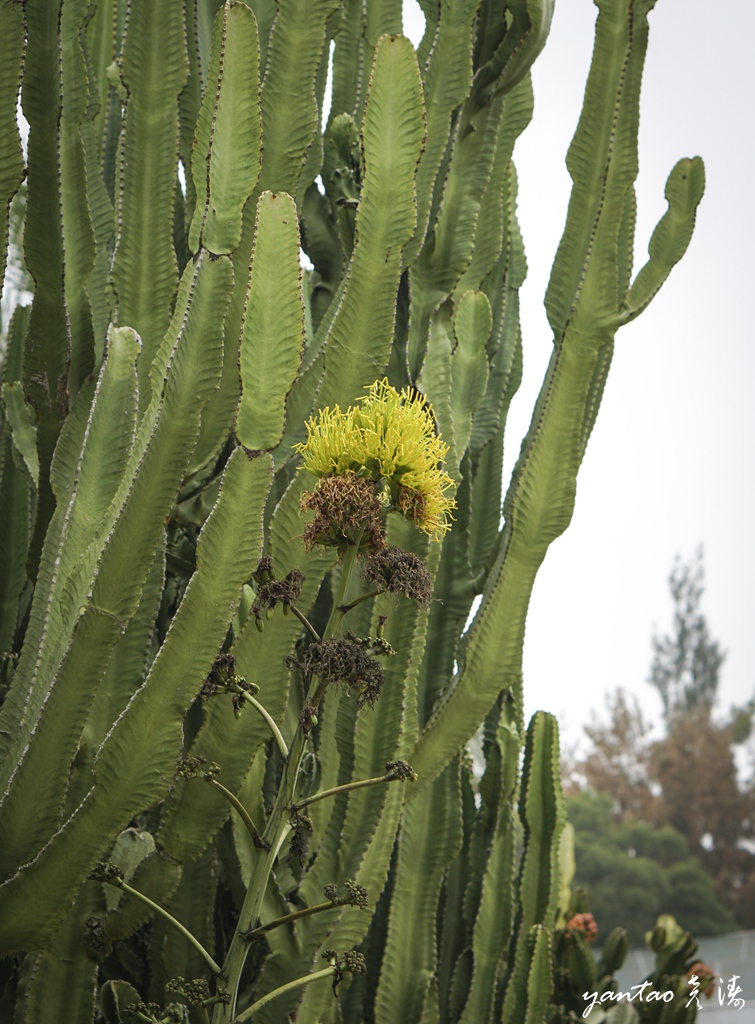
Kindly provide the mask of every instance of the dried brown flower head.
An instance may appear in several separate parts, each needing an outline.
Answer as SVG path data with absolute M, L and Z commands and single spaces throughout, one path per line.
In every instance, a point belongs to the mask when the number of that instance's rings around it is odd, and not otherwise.
M 432 578 L 424 561 L 417 555 L 397 547 L 388 547 L 371 556 L 366 563 L 362 574 L 364 579 L 374 583 L 379 591 L 405 595 L 425 607 L 432 599 Z
M 325 682 L 342 683 L 359 691 L 357 706 L 361 708 L 367 702 L 373 707 L 381 693 L 385 678 L 382 668 L 376 660 L 368 654 L 364 647 L 349 636 L 311 643 L 299 661 L 290 655 L 287 661 L 288 667 L 296 667 L 306 674 L 315 675 Z
M 350 472 L 340 476 L 330 476 L 322 478 L 313 492 L 307 492 L 302 496 L 301 507 L 304 512 L 314 512 L 314 518 L 306 526 L 303 536 L 306 549 L 311 550 L 315 545 L 336 546 L 343 553 L 348 544 L 360 541 L 360 553 L 373 553 L 384 548 L 383 523 L 383 508 L 376 483 Z

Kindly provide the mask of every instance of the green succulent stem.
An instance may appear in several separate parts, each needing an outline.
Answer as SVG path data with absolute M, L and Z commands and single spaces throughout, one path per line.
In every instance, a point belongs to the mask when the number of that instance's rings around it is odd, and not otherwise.
M 244 823 L 250 835 L 255 846 L 259 849 L 266 849 L 265 841 L 254 824 L 247 810 L 234 794 L 213 777 L 206 775 L 204 777 L 206 782 L 216 788 L 235 809 Z
M 209 953 L 194 935 L 165 909 L 145 895 L 122 880 L 107 880 L 111 884 L 127 893 L 143 903 L 164 919 L 174 928 L 183 935 L 186 940 L 192 945 L 207 964 L 215 976 L 221 978 L 225 977 L 223 970 L 215 961 Z
M 213 1016 L 213 1024 L 239 1024 L 273 997 L 275 993 L 271 993 L 235 1018 L 235 1004 L 240 979 L 249 947 L 247 937 L 258 921 L 270 875 L 280 850 L 292 828 L 290 819 L 301 762 L 310 730 L 300 721 L 285 757 L 282 775 L 275 803 L 262 839 L 267 846 L 262 863 L 254 870 L 224 966 L 232 997 L 231 1003 L 218 1005 Z M 360 533 L 347 547 L 343 557 L 342 570 L 335 601 L 323 634 L 323 639 L 330 639 L 335 633 L 344 615 L 342 609 L 350 584 L 362 538 Z M 309 687 L 305 702 L 308 708 L 316 709 L 328 684 L 314 677 Z M 330 968 L 275 990 L 277 995 L 311 981 L 316 977 L 334 973 Z
M 270 992 L 249 1007 L 242 1013 L 233 1019 L 233 1024 L 241 1024 L 252 1019 L 253 1015 L 269 1003 L 288 992 L 308 985 L 315 981 L 334 975 L 337 969 L 335 965 L 330 965 L 324 969 L 294 980 Z
M 319 792 L 298 802 L 292 806 L 292 812 L 299 811 L 308 806 L 325 798 L 379 784 L 397 781 L 398 777 L 392 773 L 386 773 L 385 775 L 357 781 L 330 788 Z

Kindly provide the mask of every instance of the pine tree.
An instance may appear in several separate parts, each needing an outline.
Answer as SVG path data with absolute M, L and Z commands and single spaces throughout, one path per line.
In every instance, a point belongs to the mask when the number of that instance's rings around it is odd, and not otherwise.
M 678 555 L 668 581 L 674 603 L 674 620 L 672 632 L 661 638 L 655 635 L 652 642 L 654 655 L 649 682 L 658 690 L 663 703 L 664 717 L 668 723 L 676 714 L 701 709 L 708 718 L 716 699 L 719 683 L 719 671 L 726 655 L 717 641 L 711 639 L 707 621 L 700 607 L 704 586 L 703 550 L 701 546 L 692 560 L 686 563 Z

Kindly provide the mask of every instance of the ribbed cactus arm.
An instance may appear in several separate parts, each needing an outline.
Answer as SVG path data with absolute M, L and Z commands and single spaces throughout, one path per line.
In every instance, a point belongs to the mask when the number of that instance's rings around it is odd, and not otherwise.
M 468 95 L 473 73 L 472 56 L 470 43 L 474 18 L 482 0 L 445 0 L 439 7 L 440 18 L 435 28 L 435 34 L 426 65 L 423 69 L 423 83 L 427 114 L 427 142 L 421 158 L 417 174 L 417 192 L 418 208 L 417 227 L 413 238 L 405 251 L 404 258 L 407 265 L 415 258 L 425 241 L 436 182 L 451 132 L 453 115 Z
M 349 404 L 365 385 L 365 364 L 369 365 L 368 377 L 378 378 L 388 361 L 393 334 L 397 292 L 402 265 L 402 249 L 412 235 L 416 222 L 415 175 L 425 133 L 422 88 L 414 50 L 408 38 L 384 35 L 376 47 L 362 128 L 365 173 L 356 220 L 356 244 L 346 274 L 346 286 L 325 340 L 325 375 L 317 401 L 322 405 Z
M 237 246 L 241 237 L 243 208 L 257 181 L 261 154 L 261 119 L 259 105 L 259 44 L 255 19 L 249 7 L 242 3 L 226 2 L 218 12 L 214 24 L 211 57 L 207 85 L 197 121 L 191 171 L 197 198 L 188 239 L 190 250 L 197 251 L 200 244 L 214 253 L 231 253 Z
M 300 367 L 305 341 L 305 316 L 299 260 L 300 241 L 295 203 L 287 193 L 263 192 L 258 203 L 255 238 L 241 338 L 240 365 L 242 392 L 236 419 L 236 437 L 249 450 L 270 450 L 278 444 L 283 434 L 286 415 L 286 399 Z M 263 404 L 258 398 L 262 393 L 267 398 Z
M 159 4 L 145 4 L 131 0 L 128 7 L 125 38 L 119 64 L 120 79 L 127 92 L 120 142 L 116 191 L 116 236 L 112 267 L 112 282 L 115 293 L 117 323 L 132 326 L 141 336 L 145 354 L 140 367 L 141 409 L 149 399 L 147 375 L 153 357 L 168 326 L 179 278 L 173 242 L 173 218 L 178 150 L 178 96 L 186 82 L 188 71 L 183 5 L 180 0 L 165 0 Z
M 508 0 L 503 18 L 507 25 L 505 34 L 487 61 L 477 72 L 475 85 L 478 90 L 485 92 L 492 87 L 497 92 L 508 92 L 522 80 L 545 45 L 550 31 L 556 0 Z M 495 5 L 489 5 L 487 13 L 491 21 L 499 17 Z
M 628 260 L 617 244 L 632 244 L 627 231 L 627 197 L 637 169 L 636 136 L 640 84 L 646 44 L 648 3 L 638 7 L 625 0 L 604 0 L 597 23 L 595 48 L 583 113 L 569 156 L 569 167 L 575 182 L 564 236 L 555 261 L 547 298 L 548 313 L 554 332 L 555 347 L 504 503 L 505 524 L 480 610 L 470 631 L 458 674 L 441 699 L 412 759 L 420 773 L 420 784 L 407 794 L 411 798 L 446 763 L 460 743 L 469 738 L 501 689 L 511 688 L 519 700 L 524 623 L 535 576 L 550 543 L 566 529 L 573 513 L 577 474 L 600 402 L 615 332 L 623 318 L 619 273 L 626 279 Z M 688 241 L 691 208 L 700 195 L 699 187 L 683 205 L 685 216 L 672 215 L 671 222 Z M 664 247 L 678 259 L 682 245 Z
M 112 332 L 109 354 L 102 371 L 88 425 L 88 445 L 78 467 L 76 493 L 69 504 L 56 557 L 60 571 L 52 586 L 47 618 L 30 678 L 26 670 L 32 662 L 24 660 L 0 715 L 0 728 L 11 736 L 14 725 L 16 733 L 2 767 L 3 794 L 0 798 L 0 873 L 7 874 L 34 853 L 56 827 L 69 769 L 95 685 L 79 675 L 80 663 L 73 679 L 65 680 L 65 669 L 58 666 L 74 628 L 89 635 L 90 643 L 100 628 L 118 635 L 118 624 L 110 617 L 83 611 L 97 549 L 92 543 L 123 474 L 134 441 L 137 394 L 135 367 L 140 341 L 129 328 Z M 30 820 L 27 807 L 34 802 L 36 814 Z M 97 664 L 97 659 L 89 657 L 90 664 Z
M 268 456 L 251 461 L 239 449 L 227 464 L 219 497 L 199 539 L 196 570 L 165 642 L 146 679 L 108 735 L 96 758 L 94 784 L 84 801 L 31 864 L 25 866 L 0 886 L 0 947 L 5 955 L 9 950 L 38 948 L 54 934 L 69 905 L 90 871 L 112 843 L 113 836 L 127 826 L 133 815 L 164 798 L 173 777 L 176 758 L 180 756 L 183 718 L 200 687 L 225 636 L 244 582 L 248 577 L 261 550 L 263 508 L 269 486 L 271 465 Z
M 205 258 L 187 274 L 184 298 L 189 306 L 177 309 L 176 329 L 167 348 L 172 365 L 164 383 L 164 397 L 155 397 L 132 452 L 136 414 L 134 364 L 138 341 L 130 329 L 114 331 L 112 364 L 109 357 L 84 434 L 87 441 L 73 474 L 72 498 L 61 514 L 60 555 L 44 552 L 57 565 L 50 578 L 52 594 L 39 590 L 40 604 L 47 596 L 47 603 L 36 612 L 13 691 L 23 695 L 27 672 L 33 673 L 26 698 L 7 700 L 1 716 L 10 737 L 9 716 L 15 711 L 22 721 L 4 767 L 14 773 L 4 791 L 7 873 L 26 860 L 56 828 L 68 769 L 94 692 L 122 630 L 134 612 L 157 545 L 161 543 L 165 520 L 196 433 L 202 402 L 218 381 L 222 324 L 231 282 L 230 263 Z M 64 495 L 66 469 L 61 465 L 54 474 L 59 495 Z M 30 800 L 39 805 L 39 814 L 25 823 L 23 810 Z M 131 432 L 120 408 L 119 404 L 131 412 Z M 49 758 L 60 763 L 48 780 Z M 206 348 L 195 345 L 201 335 Z M 37 651 L 37 627 L 42 639 Z
M 471 935 L 472 970 L 467 996 L 459 1024 L 475 1024 L 492 1019 L 493 1007 L 500 1001 L 517 905 L 514 889 L 517 859 L 514 837 L 521 740 L 516 723 L 516 712 L 511 700 L 505 697 L 501 701 L 497 724 L 494 709 L 485 724 L 486 741 L 483 748 L 486 765 L 485 772 L 480 782 L 481 812 L 470 845 L 471 850 L 464 899 L 465 918 L 474 920 Z
M 19 448 L 8 415 L 7 398 L 10 391 L 19 392 L 19 404 L 23 404 L 22 366 L 23 338 L 28 317 L 28 308 L 18 308 L 11 319 L 0 377 L 3 417 L 0 421 L 0 500 L 4 512 L 0 520 L 0 651 L 12 651 L 19 618 L 23 610 L 20 600 L 27 584 L 26 557 L 29 546 L 34 496 L 33 483 L 26 468 L 26 463 L 19 465 Z M 0 665 L 0 677 L 7 688 L 14 667 L 7 658 L 4 664 Z M 0 751 L 4 751 L 6 741 L 0 732 Z M 37 455 L 36 442 L 30 451 Z M 28 416 L 28 405 L 24 415 Z M 3 756 L 0 752 L 0 764 Z
M 365 86 L 364 79 L 367 73 L 365 65 L 363 22 L 363 3 L 359 0 L 344 0 L 340 21 L 336 35 L 336 48 L 333 62 L 332 101 L 328 127 L 335 116 L 345 113 L 355 115 L 359 106 L 359 98 L 363 93 Z
M 472 253 L 482 197 L 488 184 L 493 164 L 495 144 L 503 114 L 504 100 L 498 97 L 478 109 L 468 97 L 458 116 L 452 143 L 452 158 L 443 186 L 442 201 L 435 224 L 430 227 L 426 243 L 410 270 L 410 286 L 412 302 L 407 349 L 407 359 L 410 378 L 416 380 L 424 363 L 431 317 L 451 293 L 468 264 Z
M 561 790 L 558 727 L 554 716 L 544 712 L 537 712 L 530 722 L 526 737 L 519 809 L 524 832 L 524 846 L 519 885 L 519 902 L 522 928 L 528 931 L 533 924 L 541 924 L 550 930 L 555 922 L 560 892 L 560 876 L 559 859 L 561 835 L 566 822 L 565 802 Z
M 498 146 L 508 153 L 509 160 L 516 136 L 529 120 L 532 99 L 528 84 L 522 81 L 546 39 L 550 26 L 552 3 L 523 0 L 506 6 L 516 9 L 514 20 L 494 5 L 484 5 L 477 23 L 475 47 L 475 72 L 471 88 L 455 118 L 442 171 L 435 185 L 426 244 L 410 268 L 411 311 L 407 349 L 407 361 L 410 378 L 416 381 L 424 363 L 430 322 L 437 309 L 454 290 L 474 255 L 481 226 L 480 215 L 482 200 L 490 186 Z M 509 103 L 517 84 L 521 82 L 521 96 Z M 442 9 L 436 42 L 441 40 L 443 19 Z M 429 84 L 433 58 L 432 50 L 428 62 Z M 442 129 L 437 116 L 433 128 Z M 506 121 L 518 129 L 512 134 Z M 428 154 L 436 143 L 431 139 Z
M 338 6 L 337 0 L 290 0 L 281 5 L 271 33 L 269 56 L 262 87 L 263 157 L 261 188 L 285 191 L 296 197 L 306 157 L 319 131 L 320 112 L 315 86 L 318 70 L 322 62 L 327 60 L 326 37 L 326 21 Z
M 137 391 L 135 367 L 140 342 L 130 328 L 114 333 L 108 359 L 104 362 L 90 409 L 86 394 L 82 395 L 75 412 L 68 418 L 52 467 L 52 481 L 58 505 L 43 556 L 41 569 L 46 586 L 38 588 L 33 602 L 25 646 L 10 690 L 0 713 L 0 748 L 3 789 L 17 765 L 46 699 L 85 598 L 88 582 L 82 570 L 82 561 L 93 571 L 97 553 L 87 551 L 108 518 L 108 509 L 120 483 L 134 443 Z M 80 448 L 67 467 L 68 455 L 73 454 L 71 441 Z
M 333 9 L 333 0 L 318 0 L 315 4 L 299 1 L 280 5 L 278 12 L 274 3 L 251 3 L 257 17 L 263 58 L 259 65 L 237 67 L 240 80 L 260 74 L 259 99 L 262 127 L 261 167 L 258 154 L 249 166 L 244 166 L 244 160 L 232 155 L 237 139 L 228 136 L 219 160 L 238 167 L 239 180 L 255 185 L 244 207 L 240 238 L 232 256 L 235 278 L 235 286 L 227 319 L 223 374 L 218 392 L 210 401 L 203 417 L 202 432 L 192 469 L 200 468 L 217 455 L 231 432 L 239 396 L 238 349 L 247 295 L 247 284 L 255 231 L 257 204 L 261 191 L 286 192 L 296 198 L 302 176 L 308 167 L 307 154 L 317 143 L 319 110 L 316 83 L 324 57 L 327 18 Z M 199 167 L 203 150 L 196 148 Z
M 99 0 L 87 23 L 85 33 L 85 50 L 90 72 L 90 104 L 94 108 L 93 127 L 95 139 L 95 148 L 101 161 L 109 113 L 109 97 L 110 87 L 107 71 L 113 60 L 117 36 L 117 27 L 115 22 L 118 0 Z
M 40 0 L 24 7 L 27 37 L 21 97 L 23 112 L 29 125 L 28 150 L 27 203 L 24 227 L 25 262 L 36 286 L 24 346 L 24 391 L 37 416 L 37 432 L 40 467 L 40 483 L 36 517 L 29 555 L 29 576 L 35 580 L 44 536 L 53 511 L 54 502 L 48 478 L 50 462 L 68 404 L 67 381 L 69 346 L 65 309 L 59 160 L 57 136 L 61 102 L 59 65 L 48 60 L 48 53 L 59 53 L 59 5 Z
M 415 1021 L 438 1019 L 436 970 L 437 966 L 437 905 L 440 885 L 450 862 L 458 852 L 461 842 L 461 815 L 458 761 L 453 761 L 435 782 L 423 800 L 415 801 L 404 811 L 398 845 L 394 894 L 388 928 L 387 942 L 375 1004 L 375 1024 L 389 1024 L 401 1020 Z
M 518 909 L 515 923 L 516 939 L 512 941 L 513 963 L 509 965 L 509 977 L 502 1017 L 503 1024 L 515 1024 L 523 1020 L 539 1024 L 544 1018 L 544 1012 L 550 991 L 550 935 L 555 923 L 560 893 L 560 843 L 566 820 L 565 802 L 561 791 L 558 731 L 555 718 L 543 712 L 537 712 L 530 723 L 526 739 L 519 808 L 524 834 L 524 846 L 518 883 Z
M 592 62 L 579 123 L 567 155 L 567 167 L 573 183 L 566 223 L 553 266 L 545 301 L 548 317 L 557 345 L 561 341 L 579 298 L 584 294 L 587 274 L 600 272 L 602 286 L 613 277 L 613 287 L 602 287 L 601 319 L 608 320 L 615 311 L 619 296 L 616 230 L 623 217 L 627 191 L 632 188 L 638 166 L 636 135 L 639 115 L 639 94 L 642 70 L 647 44 L 647 13 L 656 0 L 643 0 L 629 11 L 625 0 L 600 0 Z M 610 323 L 605 324 L 608 334 L 612 333 Z
M 641 313 L 662 285 L 674 265 L 680 260 L 687 248 L 693 231 L 696 209 L 702 196 L 705 181 L 703 164 L 700 158 L 684 158 L 675 165 L 666 184 L 665 193 L 669 208 L 659 222 L 651 237 L 649 245 L 649 259 L 639 272 L 627 293 L 621 307 L 622 322 L 627 322 Z
M 24 167 L 20 136 L 16 120 L 16 107 L 21 74 L 24 45 L 24 27 L 23 10 L 19 4 L 4 4 L 0 9 L 0 124 L 6 126 L 0 138 L 0 282 L 4 281 L 8 241 L 8 217 L 10 202 L 22 182 Z
M 64 290 L 68 319 L 70 341 L 69 390 L 73 397 L 93 368 L 95 351 L 92 309 L 86 285 L 95 263 L 95 241 L 87 191 L 87 166 L 83 128 L 88 115 L 90 85 L 82 41 L 89 10 L 89 0 L 68 1 L 61 9 L 60 32 L 62 102 L 60 135 L 62 239 L 65 264 Z
M 104 910 L 103 888 L 90 885 L 82 892 L 53 939 L 45 949 L 26 957 L 20 975 L 16 1008 L 19 1019 L 30 1022 L 49 1019 L 51 1010 L 56 1017 L 60 1013 L 72 1024 L 89 1024 L 95 1013 L 98 965 L 91 957 L 82 938 L 88 923 Z
M 336 35 L 336 45 L 333 63 L 333 86 L 329 127 L 334 117 L 344 113 L 352 114 L 358 121 L 364 110 L 370 71 L 380 36 L 384 34 L 399 34 L 402 30 L 402 0 L 373 0 L 368 4 L 360 0 L 344 0 L 341 24 Z

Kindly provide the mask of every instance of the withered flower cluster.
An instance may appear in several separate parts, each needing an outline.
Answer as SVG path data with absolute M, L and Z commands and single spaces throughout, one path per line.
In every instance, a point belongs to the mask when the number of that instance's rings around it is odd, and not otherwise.
M 359 709 L 366 703 L 373 707 L 381 693 L 385 678 L 382 667 L 351 634 L 346 634 L 342 637 L 311 643 L 299 660 L 292 656 L 287 657 L 287 666 L 297 668 L 307 675 L 315 675 L 324 682 L 344 683 L 351 689 L 359 691 L 357 705 Z
M 324 477 L 313 492 L 304 492 L 301 505 L 303 511 L 314 513 L 314 517 L 306 526 L 303 536 L 306 549 L 310 550 L 317 545 L 338 547 L 342 552 L 349 543 L 359 542 L 361 554 L 378 552 L 385 546 L 382 521 L 385 510 L 379 495 L 379 490 L 375 482 L 347 471 L 344 475 Z
M 299 600 L 305 578 L 303 574 L 297 569 L 292 569 L 283 580 L 276 580 L 271 577 L 266 582 L 258 583 L 255 602 L 252 607 L 252 612 L 256 619 L 261 619 L 263 610 L 272 612 L 279 603 L 283 606 L 284 611 Z M 271 559 L 267 558 L 261 561 L 271 562 Z
M 365 580 L 375 583 L 378 591 L 398 594 L 403 594 L 423 606 L 427 606 L 432 600 L 432 578 L 424 561 L 417 555 L 397 547 L 389 547 L 375 553 L 366 561 L 362 574 Z
M 309 848 L 309 838 L 313 830 L 313 823 L 311 818 L 302 812 L 296 811 L 291 815 L 290 822 L 293 828 L 289 849 L 289 862 L 297 861 L 301 868 Z

